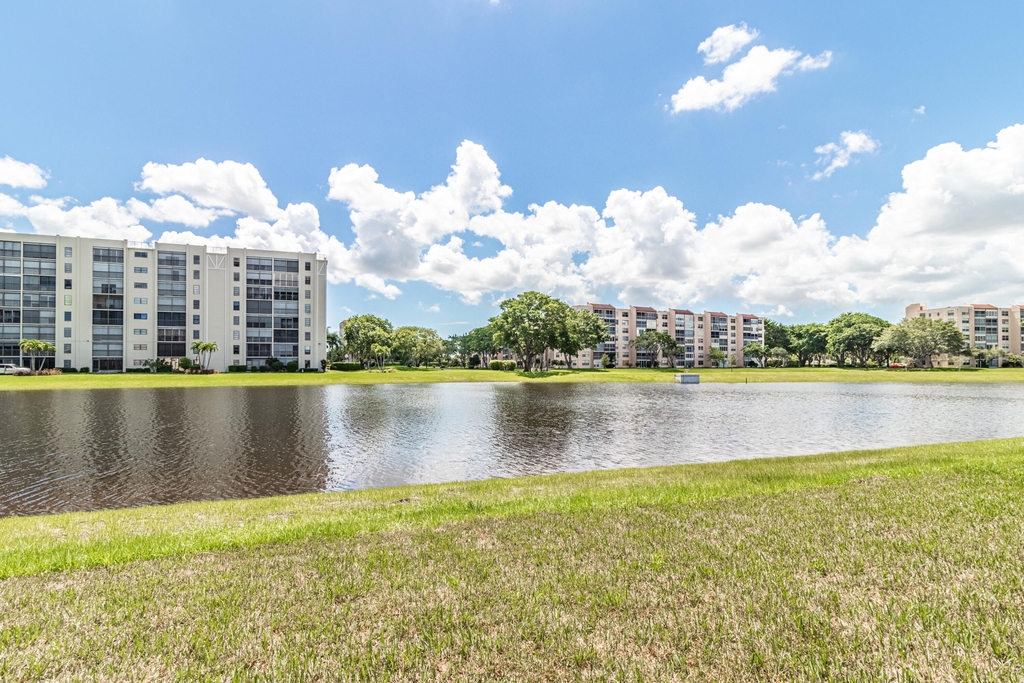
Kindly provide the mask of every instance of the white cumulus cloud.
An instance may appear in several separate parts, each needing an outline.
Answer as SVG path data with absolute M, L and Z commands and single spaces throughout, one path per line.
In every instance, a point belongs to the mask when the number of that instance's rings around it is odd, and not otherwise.
M 738 27 L 734 24 L 717 28 L 710 36 L 698 45 L 697 51 L 705 54 L 704 63 L 710 65 L 729 61 L 744 47 L 755 39 L 759 34 L 758 30 L 748 28 L 746 23 L 741 23 Z
M 831 142 L 817 147 L 813 150 L 821 156 L 817 163 L 825 166 L 824 170 L 815 173 L 811 179 L 818 180 L 830 177 L 836 170 L 848 166 L 853 155 L 877 152 L 880 143 L 864 131 L 843 131 L 840 136 L 840 143 Z
M 222 209 L 210 209 L 198 207 L 180 195 L 159 198 L 147 203 L 134 198 L 129 199 L 126 205 L 129 211 L 138 218 L 162 223 L 166 222 L 177 223 L 190 227 L 206 227 L 220 216 L 233 216 L 233 211 Z
M 250 163 L 240 163 L 230 160 L 219 163 L 201 158 L 196 161 L 178 165 L 170 164 L 146 163 L 142 171 L 142 180 L 137 183 L 137 189 L 152 192 L 159 195 L 180 194 L 190 198 L 200 206 L 242 213 L 263 220 L 278 220 L 284 215 L 275 197 L 256 168 Z
M 0 184 L 18 188 L 40 189 L 46 186 L 49 174 L 35 164 L 18 161 L 9 156 L 0 157 Z
M 722 111 L 732 111 L 744 105 L 757 95 L 776 91 L 779 77 L 797 72 L 827 68 L 831 64 L 832 52 L 826 51 L 817 56 L 805 55 L 799 51 L 782 48 L 771 50 L 762 45 L 755 45 L 740 60 L 725 67 L 721 79 L 707 79 L 703 76 L 697 76 L 687 81 L 682 88 L 671 97 L 671 108 L 674 113 L 707 109 Z M 728 61 L 759 34 L 743 24 L 738 28 L 733 25 L 719 28 L 697 48 L 706 53 L 705 63 L 710 64 Z

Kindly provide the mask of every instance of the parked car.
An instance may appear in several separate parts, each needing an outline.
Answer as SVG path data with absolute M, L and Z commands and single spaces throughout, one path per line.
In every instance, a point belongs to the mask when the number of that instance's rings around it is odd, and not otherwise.
M 0 364 L 0 374 L 11 375 L 25 375 L 30 374 L 30 370 L 26 368 L 17 366 L 12 364 Z
M 904 363 L 891 363 L 889 367 L 892 368 L 898 368 L 903 369 L 901 368 L 906 368 L 906 364 Z

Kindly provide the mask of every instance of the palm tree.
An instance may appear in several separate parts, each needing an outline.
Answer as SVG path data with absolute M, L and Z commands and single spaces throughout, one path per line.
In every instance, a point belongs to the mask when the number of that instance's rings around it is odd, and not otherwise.
M 28 355 L 32 358 L 32 370 L 37 370 L 35 359 L 39 355 L 47 355 L 56 353 L 56 348 L 54 345 L 44 341 L 32 339 L 23 339 L 19 344 L 21 352 Z
M 195 354 L 201 370 L 205 370 L 206 366 L 213 354 L 219 350 L 219 345 L 215 342 L 205 342 L 196 340 L 191 344 L 191 351 Z
M 337 352 L 341 346 L 341 341 L 339 333 L 328 332 L 326 336 L 326 343 L 328 347 L 328 357 L 333 361 L 337 361 Z

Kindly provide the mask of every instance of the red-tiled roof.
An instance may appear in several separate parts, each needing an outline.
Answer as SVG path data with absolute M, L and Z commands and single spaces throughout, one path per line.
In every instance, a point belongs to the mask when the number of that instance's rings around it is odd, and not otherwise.
M 968 304 L 971 306 L 975 308 L 982 309 L 996 309 L 996 307 L 989 304 Z
M 609 304 L 589 303 L 588 301 L 588 305 L 596 309 L 603 309 L 614 310 L 614 306 L 608 305 Z
M 635 306 L 635 310 L 639 311 L 652 312 L 656 312 L 656 309 L 649 307 Z
M 689 310 L 685 309 L 672 309 L 673 312 L 679 314 L 693 315 L 693 312 Z

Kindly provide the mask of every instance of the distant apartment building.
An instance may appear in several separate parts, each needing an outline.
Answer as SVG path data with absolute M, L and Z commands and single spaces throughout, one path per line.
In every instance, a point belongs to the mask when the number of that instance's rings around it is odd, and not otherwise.
M 685 309 L 658 310 L 650 307 L 634 306 L 619 308 L 610 305 L 589 303 L 575 306 L 579 310 L 590 310 L 608 324 L 608 341 L 568 359 L 556 353 L 554 357 L 578 368 L 599 367 L 603 356 L 607 355 L 614 367 L 712 367 L 709 351 L 716 347 L 724 352 L 727 364 L 732 358 L 738 366 L 753 364 L 753 360 L 743 356 L 743 347 L 753 342 L 764 343 L 764 320 L 752 314 L 713 312 L 696 313 Z M 660 357 L 652 358 L 649 353 L 634 347 L 631 342 L 640 334 L 649 330 L 667 332 L 678 344 L 679 354 L 672 358 Z
M 914 303 L 905 308 L 905 319 L 926 318 L 955 322 L 965 337 L 966 345 L 979 349 L 988 349 L 1007 354 L 1020 354 L 1024 340 L 1024 330 L 1021 313 L 1022 305 L 999 307 L 988 304 L 966 304 L 935 308 L 928 308 L 924 303 Z M 951 366 L 954 362 L 942 356 L 935 364 Z M 1002 360 L 996 359 L 993 363 L 1000 364 Z M 971 361 L 964 359 L 965 365 Z
M 38 339 L 55 344 L 56 353 L 38 363 L 47 367 L 87 368 L 95 372 L 119 372 L 157 358 L 174 360 L 189 356 L 192 341 L 216 342 L 219 349 L 210 360 L 210 368 L 224 371 L 230 365 L 263 366 L 271 356 L 284 362 L 297 361 L 300 368 L 319 368 L 320 360 L 326 358 L 326 259 L 313 254 L 157 243 L 152 245 L 97 239 L 4 233 L 0 235 L 0 362 L 29 366 L 30 358 L 21 354 L 18 343 L 23 339 Z

